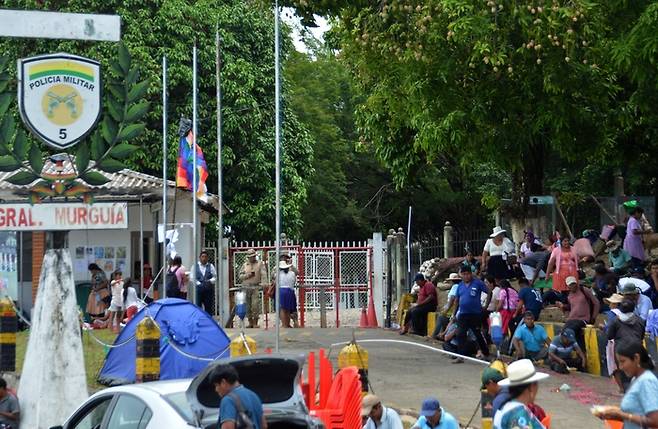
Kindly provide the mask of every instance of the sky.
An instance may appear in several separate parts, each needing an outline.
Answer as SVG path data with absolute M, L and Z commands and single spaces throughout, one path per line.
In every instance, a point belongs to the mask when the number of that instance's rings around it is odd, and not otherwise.
M 300 30 L 301 26 L 300 19 L 295 14 L 294 9 L 290 8 L 283 8 L 281 15 L 281 19 L 293 28 L 293 41 L 296 49 L 301 52 L 306 52 L 306 48 L 304 44 L 300 39 Z M 323 40 L 323 34 L 329 29 L 329 25 L 326 19 L 317 15 L 314 15 L 318 27 L 309 29 L 316 38 Z

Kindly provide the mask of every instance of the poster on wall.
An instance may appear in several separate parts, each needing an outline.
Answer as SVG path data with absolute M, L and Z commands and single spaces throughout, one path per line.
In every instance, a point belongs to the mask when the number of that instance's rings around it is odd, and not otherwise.
M 3 289 L 0 294 L 4 295 L 6 293 L 14 300 L 18 300 L 18 267 L 17 244 L 17 232 L 0 232 L 0 287 Z
M 84 277 L 88 270 L 88 265 L 93 263 L 98 265 L 106 274 L 109 278 L 112 273 L 116 270 L 121 270 L 127 277 L 127 246 L 121 246 L 116 247 L 112 246 L 77 246 L 71 250 L 75 254 L 74 265 L 74 270 L 78 275 L 78 279 Z

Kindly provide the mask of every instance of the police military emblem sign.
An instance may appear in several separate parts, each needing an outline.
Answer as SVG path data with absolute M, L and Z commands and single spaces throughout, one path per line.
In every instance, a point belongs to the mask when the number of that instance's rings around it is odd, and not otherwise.
M 94 127 L 99 119 L 101 111 L 101 83 L 100 62 L 69 54 L 56 54 L 42 55 L 19 60 L 18 66 L 19 80 L 19 107 L 23 121 L 35 135 L 52 148 L 59 150 L 69 148 L 85 137 Z

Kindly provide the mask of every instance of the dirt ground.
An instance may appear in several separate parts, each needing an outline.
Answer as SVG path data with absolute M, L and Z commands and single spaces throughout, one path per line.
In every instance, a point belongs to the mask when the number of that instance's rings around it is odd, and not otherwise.
M 432 395 L 437 397 L 444 408 L 460 420 L 463 426 L 476 412 L 471 427 L 480 427 L 480 412 L 478 406 L 480 395 L 480 375 L 484 366 L 476 363 L 452 364 L 450 358 L 438 352 L 403 343 L 382 342 L 361 344 L 369 351 L 369 376 L 373 391 L 389 406 L 412 412 L 419 409 L 423 398 Z M 537 401 L 553 418 L 552 428 L 557 429 L 577 427 L 591 429 L 605 428 L 603 424 L 591 415 L 589 409 L 594 404 L 618 404 L 621 398 L 615 394 L 614 384 L 609 379 L 582 374 L 562 375 L 554 373 L 547 369 L 541 369 L 552 374 L 546 383 L 542 383 Z M 352 329 L 348 328 L 334 329 L 307 328 L 303 329 L 282 329 L 280 336 L 280 351 L 284 353 L 303 353 L 324 348 L 329 350 L 331 359 L 335 363 L 342 345 L 330 345 L 350 340 L 354 334 L 358 341 L 368 339 L 403 341 L 436 347 L 440 345 L 420 337 L 400 336 L 396 332 L 379 329 Z M 275 346 L 275 333 L 273 329 L 267 330 L 247 330 L 247 334 L 256 340 L 258 349 Z M 565 383 L 571 387 L 569 392 L 560 392 L 558 388 Z M 238 331 L 228 329 L 226 333 L 233 337 Z

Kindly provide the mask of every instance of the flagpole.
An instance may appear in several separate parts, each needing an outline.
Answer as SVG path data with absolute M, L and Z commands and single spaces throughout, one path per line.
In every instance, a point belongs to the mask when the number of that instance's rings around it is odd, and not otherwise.
M 193 47 L 193 101 L 193 113 L 192 122 L 193 142 L 192 148 L 193 156 L 193 172 L 192 201 L 193 245 L 193 251 L 191 269 L 191 281 L 193 285 L 192 291 L 192 302 L 196 302 L 196 259 L 198 254 L 197 241 L 197 173 L 197 146 L 198 142 L 197 125 L 197 48 L 195 43 Z M 188 295 L 188 300 L 191 298 Z
M 166 241 L 167 219 L 167 194 L 168 190 L 167 173 L 167 61 L 166 56 L 162 56 L 162 82 L 163 86 L 162 95 L 163 110 L 162 123 L 163 155 L 162 166 L 163 164 L 163 185 L 162 208 L 163 241 L 162 246 L 162 256 L 163 270 L 167 270 L 167 246 Z M 166 298 L 166 291 L 165 282 L 163 281 L 162 293 L 164 298 Z
M 276 271 L 275 292 L 275 331 L 276 335 L 275 344 L 275 350 L 279 353 L 280 343 L 280 294 L 280 271 L 278 266 L 280 259 L 281 218 L 280 193 L 280 81 L 279 22 L 279 13 L 278 0 L 275 0 L 275 163 L 276 167 L 275 178 L 275 233 L 276 259 L 274 267 Z
M 217 110 L 216 118 L 217 150 L 218 190 L 219 207 L 218 220 L 218 245 L 217 268 L 216 307 L 216 312 L 219 316 L 220 324 L 224 325 L 224 309 L 223 258 L 224 249 L 223 248 L 223 182 L 222 159 L 222 114 L 221 71 L 220 38 L 217 24 L 216 31 L 216 88 Z

